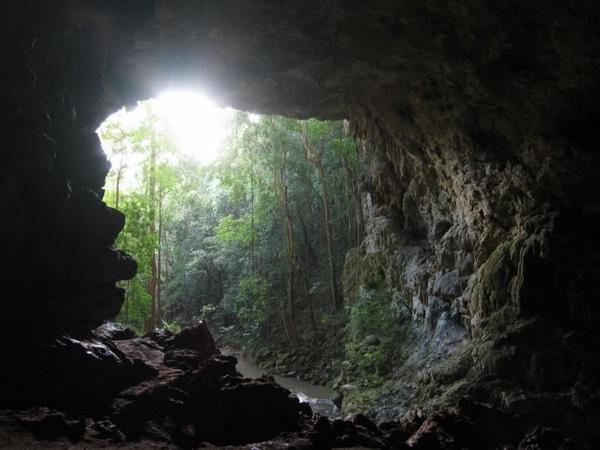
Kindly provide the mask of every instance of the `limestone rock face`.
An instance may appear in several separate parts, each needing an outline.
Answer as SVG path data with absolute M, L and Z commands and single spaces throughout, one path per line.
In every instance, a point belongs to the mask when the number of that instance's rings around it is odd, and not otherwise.
M 376 279 L 401 313 L 411 339 L 401 344 L 414 353 L 397 375 L 423 388 L 423 398 L 448 398 L 465 392 L 533 414 L 529 404 L 544 397 L 558 417 L 566 407 L 576 423 L 560 423 L 567 428 L 589 431 L 598 420 L 593 404 L 598 397 L 595 323 L 599 320 L 600 260 L 597 232 L 600 221 L 600 189 L 597 123 L 600 118 L 598 3 L 594 1 L 530 0 L 435 2 L 418 0 L 332 1 L 248 1 L 134 0 L 121 2 L 24 1 L 2 5 L 0 56 L 2 70 L 0 197 L 4 209 L 0 229 L 5 242 L 0 256 L 3 312 L 12 319 L 1 332 L 13 333 L 22 329 L 48 334 L 66 330 L 82 334 L 117 314 L 123 297 L 114 282 L 134 275 L 135 262 L 111 246 L 124 218 L 102 202 L 102 188 L 109 166 L 93 131 L 110 112 L 168 87 L 201 86 L 223 104 L 261 113 L 276 113 L 296 117 L 347 118 L 352 134 L 363 141 L 363 200 L 367 236 L 346 267 L 360 267 L 359 285 L 370 285 Z M 360 291 L 361 286 L 345 286 L 345 293 Z M 443 393 L 432 385 L 451 385 Z

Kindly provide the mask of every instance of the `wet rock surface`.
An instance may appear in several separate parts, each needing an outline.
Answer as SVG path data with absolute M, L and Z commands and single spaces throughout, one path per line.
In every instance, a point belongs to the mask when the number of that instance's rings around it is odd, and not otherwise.
M 56 375 L 28 379 L 29 386 L 37 388 L 34 396 L 9 399 L 4 391 L 0 401 L 0 448 L 84 448 L 88 447 L 151 448 L 195 448 L 209 446 L 232 446 L 226 448 L 282 448 L 315 449 L 335 448 L 418 449 L 485 449 L 508 448 L 537 449 L 586 448 L 582 443 L 568 438 L 552 427 L 532 426 L 521 416 L 464 397 L 454 408 L 441 409 L 429 414 L 412 411 L 399 421 L 376 424 L 361 413 L 341 420 L 313 414 L 308 404 L 302 402 L 268 376 L 255 379 L 244 378 L 235 370 L 236 358 L 219 354 L 203 322 L 176 335 L 167 332 L 151 333 L 147 336 L 117 340 L 80 340 L 64 337 L 53 346 L 51 358 L 59 362 L 68 361 L 68 368 L 78 375 L 58 381 Z M 188 348 L 190 343 L 208 353 L 204 355 Z M 17 382 L 3 378 L 4 387 Z M 201 337 L 204 341 L 190 340 L 190 336 Z
M 186 447 L 196 446 L 205 441 L 217 444 L 238 444 L 266 440 L 283 432 L 299 431 L 303 422 L 310 418 L 310 410 L 302 407 L 296 398 L 269 378 L 253 380 L 243 378 L 235 369 L 235 357 L 220 356 L 203 322 L 166 339 L 168 350 L 152 335 L 114 341 L 107 339 L 77 340 L 67 337 L 55 340 L 52 345 L 39 350 L 47 352 L 47 360 L 32 354 L 29 370 L 11 370 L 10 377 L 3 377 L 1 405 L 4 409 L 2 432 L 18 443 L 18 438 L 6 429 L 14 426 L 30 433 L 41 445 L 62 438 L 75 442 L 84 441 L 116 444 L 146 439 Z M 107 327 L 103 326 L 95 335 L 105 332 Z

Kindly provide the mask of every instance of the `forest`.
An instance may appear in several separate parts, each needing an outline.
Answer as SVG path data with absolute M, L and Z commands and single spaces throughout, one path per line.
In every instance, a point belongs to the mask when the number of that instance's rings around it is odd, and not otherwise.
M 394 356 L 393 345 L 395 315 L 390 300 L 354 288 L 361 271 L 358 253 L 364 230 L 360 185 L 361 143 L 349 137 L 343 121 L 296 120 L 272 116 L 257 117 L 244 112 L 231 112 L 218 159 L 206 164 L 181 152 L 169 124 L 156 113 L 152 100 L 140 103 L 137 120 L 133 125 L 123 118 L 129 113 L 124 110 L 113 116 L 98 130 L 105 147 L 110 147 L 113 166 L 106 183 L 105 202 L 126 214 L 126 226 L 115 244 L 135 257 L 139 265 L 136 278 L 122 283 L 126 300 L 117 320 L 142 334 L 158 327 L 175 331 L 199 319 L 205 319 L 222 344 L 252 352 L 265 367 L 306 377 L 323 384 L 347 382 L 351 377 L 339 378 L 341 364 L 352 360 L 355 373 L 368 385 L 381 384 Z

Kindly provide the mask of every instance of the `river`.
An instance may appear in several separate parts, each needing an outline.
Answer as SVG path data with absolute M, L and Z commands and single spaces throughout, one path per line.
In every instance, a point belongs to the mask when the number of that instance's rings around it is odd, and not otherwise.
M 277 383 L 291 391 L 301 402 L 305 402 L 309 404 L 314 412 L 334 418 L 339 417 L 339 411 L 333 402 L 336 393 L 333 389 L 323 386 L 315 385 L 303 380 L 296 378 L 277 375 L 272 375 Z M 223 354 L 236 356 L 238 362 L 236 368 L 244 377 L 251 378 L 258 378 L 264 375 L 271 375 L 264 369 L 258 367 L 252 359 L 242 353 L 230 348 L 221 349 Z

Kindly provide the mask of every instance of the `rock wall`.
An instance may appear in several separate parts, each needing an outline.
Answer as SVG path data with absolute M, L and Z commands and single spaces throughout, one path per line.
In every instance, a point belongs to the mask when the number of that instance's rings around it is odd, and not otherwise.
M 398 381 L 389 394 L 378 400 L 379 418 L 397 417 L 416 404 L 426 407 L 455 403 L 459 396 L 468 395 L 512 409 L 534 422 L 550 421 L 556 425 L 591 434 L 596 417 L 579 395 L 598 395 L 593 373 L 598 369 L 598 359 L 590 356 L 597 345 L 593 324 L 598 316 L 597 250 L 597 188 L 591 180 L 598 169 L 597 158 L 589 153 L 589 148 L 556 130 L 564 129 L 560 123 L 544 122 L 544 129 L 528 129 L 515 141 L 516 150 L 506 143 L 500 148 L 495 140 L 479 142 L 470 129 L 460 127 L 460 117 L 446 117 L 459 124 L 427 123 L 426 111 L 435 110 L 435 101 L 431 107 L 420 107 L 408 122 L 391 110 L 387 116 L 366 109 L 351 117 L 355 134 L 364 138 L 363 200 L 367 235 L 359 251 L 351 252 L 345 264 L 347 297 L 352 299 L 366 290 L 383 289 L 397 308 L 399 326 L 406 328 L 406 362 L 395 371 Z M 583 124 L 589 111 L 584 107 L 571 111 Z M 488 120 L 495 124 L 503 119 L 492 116 Z M 515 122 L 525 117 L 514 115 Z
M 94 2 L 61 1 L 50 4 L 26 1 L 2 4 L 0 58 L 2 65 L 2 129 L 3 142 L 0 160 L 0 196 L 4 210 L 0 224 L 0 232 L 4 238 L 0 262 L 3 291 L 2 304 L 7 320 L 1 334 L 19 332 L 28 336 L 66 331 L 84 333 L 118 313 L 123 299 L 122 289 L 115 288 L 115 281 L 132 277 L 137 269 L 134 260 L 111 246 L 124 225 L 124 215 L 101 202 L 104 179 L 110 167 L 94 131 L 106 115 L 101 100 L 104 96 L 107 52 L 119 49 L 127 34 L 119 32 L 119 27 L 135 23 L 137 13 L 126 6 L 110 7 Z
M 442 2 L 415 0 L 393 1 L 243 1 L 135 0 L 108 2 L 63 0 L 45 4 L 28 0 L 2 6 L 2 133 L 4 141 L 0 163 L 0 194 L 5 211 L 0 227 L 5 243 L 1 256 L 4 313 L 11 319 L 2 332 L 84 332 L 117 313 L 123 298 L 114 282 L 134 275 L 135 262 L 111 246 L 125 219 L 102 202 L 102 186 L 109 166 L 93 131 L 110 112 L 173 86 L 201 86 L 222 103 L 257 112 L 330 119 L 349 118 L 351 131 L 364 142 L 363 195 L 367 225 L 365 241 L 346 267 L 356 266 L 364 289 L 380 278 L 389 297 L 398 307 L 400 320 L 416 338 L 400 344 L 416 350 L 397 374 L 400 378 L 416 366 L 423 399 L 477 391 L 485 398 L 515 406 L 517 392 L 552 392 L 556 412 L 566 405 L 578 417 L 577 426 L 592 428 L 597 390 L 592 375 L 597 368 L 595 324 L 598 318 L 599 258 L 596 231 L 600 216 L 596 122 L 599 118 L 599 4 L 591 0 L 482 1 Z M 534 409 L 528 399 L 520 406 Z
M 550 421 L 572 432 L 592 434 L 596 417 L 587 400 L 581 402 L 581 393 L 597 398 L 598 387 L 592 374 L 598 369 L 598 359 L 590 356 L 599 343 L 592 326 L 598 317 L 598 240 L 595 232 L 598 222 L 598 157 L 593 153 L 597 143 L 591 124 L 597 115 L 597 83 L 585 75 L 588 70 L 571 59 L 575 55 L 596 50 L 592 39 L 567 51 L 565 29 L 586 30 L 572 10 L 560 20 L 544 22 L 545 13 L 531 4 L 505 34 L 501 49 L 491 34 L 463 64 L 452 66 L 446 63 L 421 73 L 421 80 L 406 85 L 406 94 L 389 102 L 390 91 L 372 106 L 351 110 L 350 119 L 354 134 L 364 139 L 364 199 L 367 233 L 358 257 L 353 251 L 345 269 L 356 274 L 361 290 L 378 289 L 382 280 L 389 299 L 397 306 L 399 326 L 407 328 L 406 361 L 396 371 L 398 381 L 391 394 L 378 400 L 380 418 L 401 415 L 409 406 L 451 404 L 466 394 L 513 409 L 534 422 Z M 356 296 L 356 281 L 348 274 L 350 297 Z

